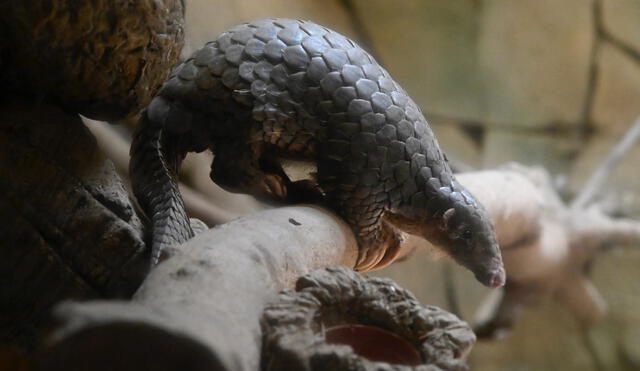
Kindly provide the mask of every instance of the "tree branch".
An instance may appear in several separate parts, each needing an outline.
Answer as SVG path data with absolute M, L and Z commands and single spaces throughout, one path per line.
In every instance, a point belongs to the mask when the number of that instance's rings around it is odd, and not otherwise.
M 574 199 L 570 208 L 579 209 L 584 209 L 588 204 L 592 202 L 604 183 L 628 150 L 634 145 L 640 136 L 640 117 L 638 117 L 617 144 L 612 148 L 608 154 L 588 180 L 578 195 Z
M 182 369 L 199 361 L 193 369 L 201 369 L 256 370 L 258 366 L 261 345 L 259 319 L 265 304 L 282 289 L 291 286 L 299 276 L 320 268 L 337 265 L 354 267 L 358 248 L 351 230 L 341 219 L 319 208 L 300 206 L 263 211 L 203 232 L 177 249 L 173 256 L 154 269 L 130 302 L 112 302 L 68 303 L 60 306 L 56 313 L 62 324 L 54 335 L 55 345 L 39 358 L 44 370 L 79 369 L 88 364 L 93 370 L 108 369 L 135 370 L 144 369 L 162 370 L 183 361 Z M 128 360 L 114 368 L 114 358 Z M 118 354 L 108 362 L 103 362 L 105 355 Z M 142 358 L 140 352 L 149 352 Z

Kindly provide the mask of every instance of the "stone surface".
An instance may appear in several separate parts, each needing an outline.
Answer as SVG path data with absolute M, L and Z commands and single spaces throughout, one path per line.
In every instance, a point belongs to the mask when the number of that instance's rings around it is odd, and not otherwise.
M 488 371 L 498 369 L 519 369 L 524 368 L 532 370 L 575 370 L 596 371 L 589 354 L 585 348 L 580 337 L 578 325 L 573 317 L 561 306 L 549 300 L 538 303 L 532 310 L 523 313 L 522 320 L 510 335 L 509 340 L 486 342 L 478 342 L 477 353 L 472 356 L 470 363 L 474 370 Z
M 545 167 L 553 174 L 565 174 L 568 170 L 575 154 L 581 147 L 581 140 L 576 136 L 562 135 L 533 131 L 512 130 L 500 128 L 487 129 L 483 147 L 483 168 L 491 168 L 512 161 L 518 162 L 527 165 L 541 165 Z
M 454 166 L 458 163 L 468 165 L 474 168 L 478 168 L 482 166 L 482 152 L 480 146 L 464 131 L 462 126 L 452 121 L 438 123 L 433 123 L 432 126 L 434 132 L 442 149 Z
M 602 4 L 603 23 L 605 28 L 612 36 L 630 46 L 640 53 L 640 2 L 636 0 L 600 0 Z
M 590 2 L 582 0 L 557 1 L 553 0 L 527 1 L 494 0 L 483 2 L 478 51 L 485 87 L 485 121 L 491 125 L 531 127 L 547 126 L 559 123 L 578 124 L 586 92 L 591 49 L 593 44 L 593 22 Z
M 424 1 L 403 1 L 391 2 L 383 0 L 354 0 L 352 2 L 374 44 L 376 56 L 390 73 L 409 93 L 426 114 L 433 113 L 455 118 L 477 118 L 482 112 L 482 89 L 478 68 L 477 51 L 478 19 L 481 9 L 480 2 L 471 0 L 450 1 L 446 0 Z
M 598 61 L 598 74 L 591 119 L 598 130 L 607 135 L 619 135 L 625 132 L 635 118 L 640 116 L 640 61 L 635 61 L 615 47 L 608 43 L 604 43 L 600 51 Z

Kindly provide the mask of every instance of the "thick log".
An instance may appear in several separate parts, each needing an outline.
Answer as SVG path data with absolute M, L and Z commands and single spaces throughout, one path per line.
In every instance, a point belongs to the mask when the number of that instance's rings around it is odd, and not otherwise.
M 174 255 L 153 270 L 130 302 L 112 302 L 68 303 L 60 306 L 55 313 L 63 324 L 54 336 L 55 344 L 40 357 L 40 368 L 50 370 L 68 370 L 83 369 L 89 364 L 93 370 L 196 369 L 257 370 L 259 364 L 261 340 L 259 318 L 266 303 L 274 298 L 281 289 L 291 287 L 299 276 L 317 269 L 335 265 L 354 266 L 357 254 L 357 246 L 351 230 L 341 219 L 319 208 L 300 206 L 263 211 L 203 232 L 174 251 Z
M 584 208 L 588 205 L 593 202 L 596 197 L 602 190 L 603 186 L 609 178 L 609 176 L 623 158 L 627 151 L 634 146 L 640 137 L 640 116 L 632 124 L 616 145 L 612 148 L 585 184 L 578 195 L 574 199 L 570 206 L 577 209 Z

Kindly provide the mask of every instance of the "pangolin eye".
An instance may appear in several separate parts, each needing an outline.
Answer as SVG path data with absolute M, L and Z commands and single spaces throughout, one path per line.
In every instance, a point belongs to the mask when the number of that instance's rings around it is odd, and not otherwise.
M 468 229 L 463 232 L 462 237 L 466 240 L 470 240 L 472 238 L 472 234 L 471 230 Z

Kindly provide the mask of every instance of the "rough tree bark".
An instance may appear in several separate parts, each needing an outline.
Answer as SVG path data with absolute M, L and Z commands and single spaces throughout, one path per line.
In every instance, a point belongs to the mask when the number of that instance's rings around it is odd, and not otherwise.
M 57 343 L 42 358 L 42 369 L 71 369 L 72 365 L 91 365 L 94 370 L 106 369 L 137 370 L 143 368 L 160 370 L 179 369 L 202 369 L 257 370 L 260 356 L 261 336 L 259 320 L 264 305 L 282 289 L 293 285 L 298 276 L 331 265 L 354 266 L 358 249 L 351 231 L 339 218 L 320 209 L 311 207 L 289 207 L 260 212 L 203 232 L 177 249 L 172 257 L 153 270 L 130 302 L 99 302 L 62 305 L 56 312 L 64 324 L 56 334 Z M 153 357 L 139 357 L 141 351 L 147 352 Z M 164 351 L 168 346 L 174 348 L 171 353 Z
M 97 148 L 94 139 L 82 124 L 76 112 L 97 118 L 120 119 L 135 113 L 147 103 L 177 60 L 183 44 L 183 0 L 95 1 L 60 0 L 51 1 L 23 0 L 0 0 L 0 82 L 3 87 L 0 97 L 0 254 L 0 339 L 30 349 L 51 305 L 64 298 L 130 296 L 145 273 L 137 264 L 143 264 L 142 227 L 113 168 Z
M 87 1 L 69 0 L 42 1 L 38 0 L 0 0 L 0 36 L 2 68 L 0 79 L 4 84 L 3 93 L 20 94 L 39 100 L 46 99 L 67 109 L 96 119 L 115 120 L 136 113 L 147 104 L 178 58 L 183 45 L 183 0 L 150 0 L 128 1 L 96 0 Z
M 142 279 L 144 272 L 144 248 L 142 224 L 131 205 L 127 194 L 110 161 L 106 159 L 77 115 L 67 114 L 57 107 L 45 105 L 36 106 L 20 101 L 4 101 L 0 108 L 0 239 L 0 303 L 2 307 L 0 323 L 0 339 L 5 342 L 16 343 L 27 348 L 33 347 L 36 334 L 53 304 L 64 298 L 86 298 L 124 296 L 131 295 Z
M 465 358 L 475 341 L 475 336 L 468 325 L 452 314 L 432 306 L 422 306 L 411 293 L 399 287 L 389 279 L 363 277 L 352 270 L 340 267 L 334 267 L 304 276 L 297 281 L 295 290 L 286 290 L 281 293 L 277 301 L 267 306 L 264 313 L 262 323 L 265 334 L 262 368 L 269 371 L 284 370 L 326 370 L 347 371 L 352 370 L 405 371 L 466 370 Z

